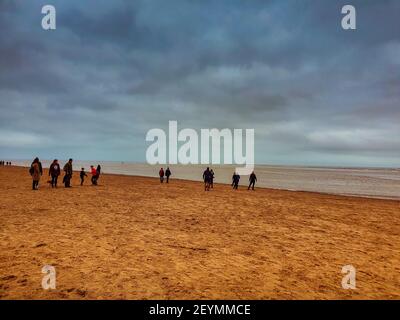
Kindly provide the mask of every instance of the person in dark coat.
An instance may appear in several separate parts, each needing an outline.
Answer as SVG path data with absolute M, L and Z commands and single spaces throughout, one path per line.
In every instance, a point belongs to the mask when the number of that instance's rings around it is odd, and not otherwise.
M 96 184 L 97 186 L 97 182 L 100 176 L 101 172 L 101 167 L 99 164 L 96 169 L 96 174 L 95 178 Z
M 55 159 L 50 166 L 49 173 L 50 178 L 51 176 L 51 184 L 52 188 L 57 188 L 57 184 L 58 178 L 61 173 L 60 165 L 59 164 L 57 159 Z
M 210 190 L 211 180 L 211 173 L 209 167 L 207 167 L 207 168 L 203 173 L 204 187 L 205 185 L 205 191 L 209 191 Z
M 73 169 L 72 165 L 73 159 L 69 159 L 69 161 L 65 164 L 63 169 L 65 173 L 63 180 L 64 183 L 66 188 L 70 188 L 71 187 L 70 182 L 72 178 L 73 173 Z
M 240 180 L 240 175 L 235 172 L 232 177 L 232 183 L 233 189 L 237 190 L 238 189 L 238 185 Z
M 254 191 L 255 183 L 257 180 L 257 178 L 254 172 L 255 171 L 253 171 L 250 176 L 249 179 L 249 184 L 248 189 L 249 191 L 252 186 L 252 191 L 253 189 Z
M 84 182 L 84 178 L 88 176 L 87 175 L 85 172 L 84 168 L 81 168 L 80 177 L 81 183 L 80 185 L 82 186 Z
M 214 173 L 213 169 L 211 169 L 210 172 L 210 186 L 212 190 L 213 188 L 213 183 L 215 174 Z
M 171 176 L 171 172 L 169 168 L 168 166 L 165 172 L 166 179 L 166 183 L 169 183 L 169 177 Z

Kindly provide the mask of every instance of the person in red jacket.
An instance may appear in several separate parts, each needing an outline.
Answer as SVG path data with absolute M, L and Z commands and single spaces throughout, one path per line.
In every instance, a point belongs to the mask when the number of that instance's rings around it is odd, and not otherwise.
M 97 173 L 96 167 L 95 169 L 93 165 L 89 166 L 91 167 L 91 171 L 92 177 L 91 179 L 92 185 L 97 185 L 97 179 L 96 181 Z
M 159 172 L 160 182 L 163 183 L 164 179 L 164 171 L 162 167 Z

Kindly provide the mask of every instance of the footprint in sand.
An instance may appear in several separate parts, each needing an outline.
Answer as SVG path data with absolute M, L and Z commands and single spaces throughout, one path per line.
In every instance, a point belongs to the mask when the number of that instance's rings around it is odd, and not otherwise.
M 22 285 L 20 286 L 26 286 L 28 281 L 26 280 L 28 279 L 23 279 L 18 281 L 16 281 L 20 284 Z

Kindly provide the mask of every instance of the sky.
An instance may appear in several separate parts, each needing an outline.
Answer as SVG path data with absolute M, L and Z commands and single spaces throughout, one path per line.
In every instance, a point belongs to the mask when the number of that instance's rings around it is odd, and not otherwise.
M 147 147 L 146 134 L 152 128 L 168 129 L 168 120 L 178 120 L 178 129 L 225 128 L 255 129 L 255 159 L 258 164 L 338 166 L 377 166 L 400 167 L 400 0 L 301 1 L 291 0 L 203 0 L 195 1 L 171 0 L 167 1 L 139 0 L 68 0 L 0 0 L 0 158 L 15 159 L 30 159 L 37 156 L 44 159 L 65 159 L 127 161 L 144 162 Z M 357 11 L 357 30 L 341 29 L 341 8 L 346 4 L 353 4 Z M 41 7 L 50 3 L 56 7 L 57 30 L 42 30 Z

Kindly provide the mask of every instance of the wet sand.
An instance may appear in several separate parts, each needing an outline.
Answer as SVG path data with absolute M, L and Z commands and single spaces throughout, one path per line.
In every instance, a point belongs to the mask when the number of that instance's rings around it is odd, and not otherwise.
M 400 299 L 400 201 L 362 198 L 304 192 L 297 192 L 267 189 L 233 191 L 229 185 L 218 185 L 210 192 L 205 192 L 200 182 L 173 179 L 169 185 L 161 184 L 156 178 L 110 175 L 102 175 L 97 187 L 90 186 L 90 179 L 80 188 L 78 173 L 74 175 L 72 189 L 52 188 L 46 183 L 47 169 L 37 192 L 31 190 L 31 179 L 26 168 L 0 166 L 0 298 L 5 299 Z M 57 289 L 46 291 L 41 288 L 42 276 L 41 270 L 44 265 L 55 266 L 57 274 Z M 357 290 L 344 290 L 341 285 L 343 266 L 350 264 L 357 269 Z

